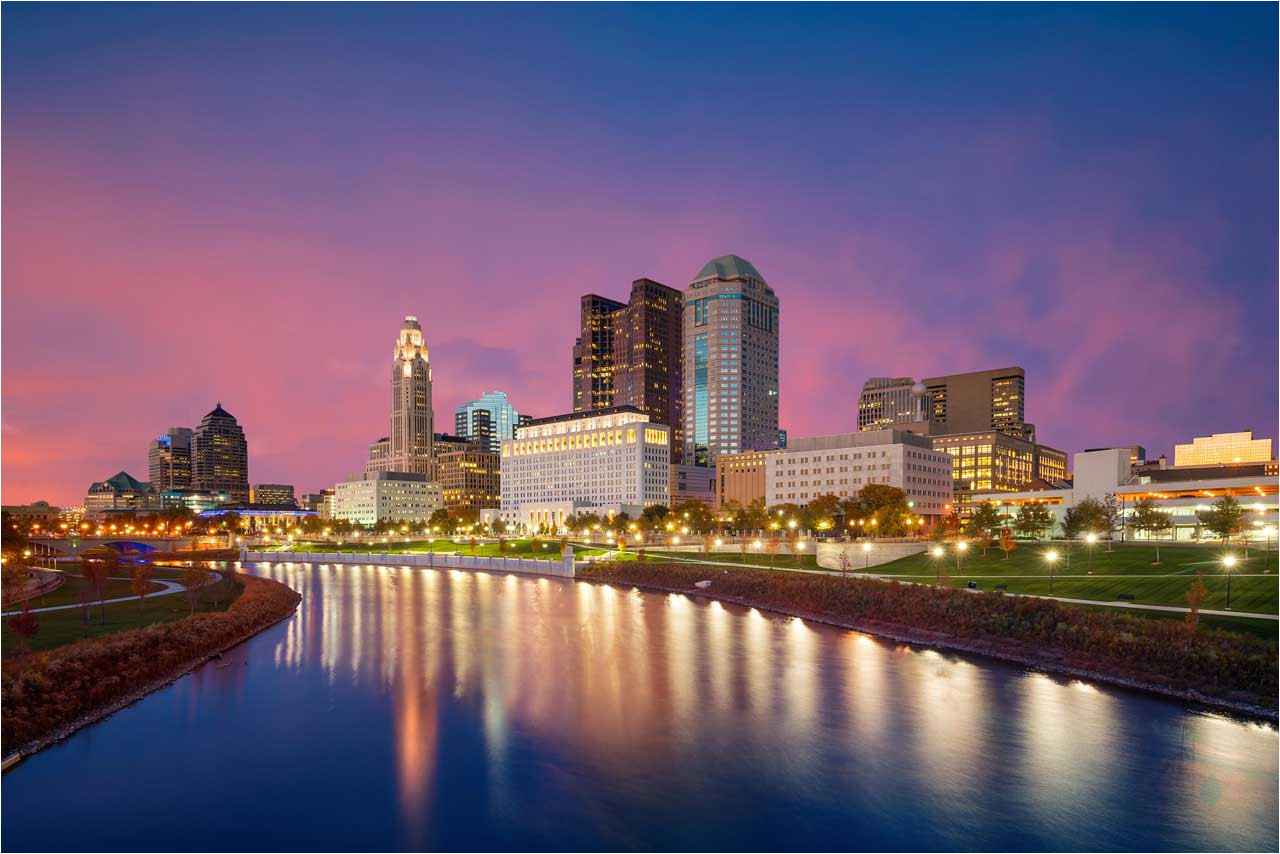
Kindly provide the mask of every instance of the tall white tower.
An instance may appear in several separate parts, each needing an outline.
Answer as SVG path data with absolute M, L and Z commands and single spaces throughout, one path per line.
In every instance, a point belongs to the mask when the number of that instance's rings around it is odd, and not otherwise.
M 420 324 L 414 316 L 406 316 L 394 346 L 391 382 L 392 395 L 389 434 L 371 445 L 366 471 L 388 471 L 432 474 L 432 450 L 434 423 L 432 403 L 432 378 L 428 349 L 425 344 Z

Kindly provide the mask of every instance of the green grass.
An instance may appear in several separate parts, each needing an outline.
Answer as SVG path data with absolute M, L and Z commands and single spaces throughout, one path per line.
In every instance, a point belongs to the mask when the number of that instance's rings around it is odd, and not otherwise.
M 95 604 L 89 608 L 89 621 L 85 622 L 83 609 L 78 608 L 35 614 L 40 631 L 28 643 L 32 651 L 47 650 L 83 639 L 141 626 L 178 620 L 192 613 L 189 601 L 183 592 L 169 595 L 147 598 L 144 605 L 135 600 L 100 607 Z M 201 590 L 197 612 L 224 611 L 243 589 L 224 572 L 222 581 Z M 0 641 L 5 658 L 17 654 L 19 638 L 13 634 L 7 618 L 0 632 Z M 181 570 L 156 567 L 156 575 L 171 578 L 180 574 Z M 69 579 L 64 587 L 73 582 Z
M 497 543 L 477 543 L 473 552 L 470 543 L 457 543 L 444 538 L 387 543 L 362 541 L 345 541 L 337 543 L 297 543 L 289 550 L 302 553 L 352 552 L 400 554 L 406 553 L 446 552 L 489 557 L 499 556 L 559 560 L 560 555 L 559 539 L 543 538 L 534 543 L 530 540 L 510 540 L 505 543 L 505 550 L 500 550 Z M 575 557 L 606 554 L 604 549 L 583 549 L 575 545 Z M 274 545 L 267 545 L 262 550 L 270 550 Z
M 1186 607 L 1186 595 L 1197 571 L 1203 571 L 1208 596 L 1202 608 L 1220 610 L 1226 607 L 1227 580 L 1221 562 L 1225 549 L 1194 546 L 1161 546 L 1161 564 L 1153 564 L 1156 549 L 1148 545 L 1116 544 L 1109 553 L 1104 545 L 1094 546 L 1091 565 L 1088 548 L 1078 543 L 1072 547 L 1068 566 L 1066 545 L 1021 542 L 1008 558 L 997 548 L 991 548 L 986 556 L 971 546 L 957 571 L 954 548 L 948 544 L 946 557 L 937 559 L 927 552 L 870 568 L 870 572 L 909 581 L 933 582 L 940 568 L 953 586 L 963 586 L 972 579 L 983 589 L 988 591 L 1003 583 L 1011 593 L 1050 595 L 1050 579 L 1045 554 L 1050 548 L 1057 551 L 1052 596 L 1114 602 L 1122 594 L 1132 594 L 1136 603 Z M 1276 614 L 1280 603 L 1276 552 L 1251 551 L 1247 562 L 1239 549 L 1232 549 L 1238 560 L 1231 581 L 1231 604 L 1234 611 Z
M 772 557 L 766 553 L 750 550 L 745 555 L 740 552 L 713 552 L 707 555 L 697 552 L 671 552 L 646 550 L 646 554 L 649 559 L 678 559 L 724 563 L 730 563 L 762 568 L 789 569 L 820 569 L 813 552 L 813 545 L 808 545 L 808 553 L 795 554 L 783 547 Z
M 32 608 L 49 607 L 81 603 L 81 591 L 87 587 L 88 583 L 76 569 L 69 569 L 64 572 L 66 579 L 59 587 L 45 594 L 31 598 L 30 603 Z M 107 580 L 102 598 L 109 599 L 134 596 L 131 580 L 114 580 Z M 148 592 L 156 592 L 163 589 L 162 585 L 153 582 L 148 585 Z M 15 610 L 21 607 L 20 603 L 11 604 L 5 603 L 4 611 Z M 96 592 L 89 594 L 95 602 L 98 597 Z M 122 568 L 119 575 L 125 574 L 126 570 Z M 153 579 L 161 574 L 153 573 Z

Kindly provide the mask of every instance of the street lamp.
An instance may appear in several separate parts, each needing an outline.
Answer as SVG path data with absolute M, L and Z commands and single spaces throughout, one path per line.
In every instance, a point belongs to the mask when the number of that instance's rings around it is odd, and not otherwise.
M 1055 550 L 1050 550 L 1044 553 L 1044 558 L 1048 564 L 1049 568 L 1050 578 L 1049 591 L 1051 595 L 1053 591 L 1054 575 L 1054 566 L 1057 558 L 1057 554 Z
M 956 570 L 958 575 L 960 571 L 961 561 L 963 554 L 967 549 L 968 543 L 965 541 L 958 541 L 956 544 Z
M 1227 596 L 1226 609 L 1230 611 L 1231 605 L 1231 573 L 1236 564 L 1237 560 L 1234 555 L 1228 555 L 1223 558 L 1222 562 L 1227 576 Z
M 934 558 L 936 574 L 936 582 L 940 583 L 940 560 L 944 554 L 944 549 L 940 546 L 934 546 L 931 551 Z
M 869 553 L 872 547 L 869 542 L 864 542 L 862 545 L 862 549 L 864 553 L 864 572 L 869 568 Z
M 1091 533 L 1086 534 L 1086 539 L 1089 549 L 1089 566 L 1088 573 L 1092 574 L 1092 565 L 1093 547 L 1096 543 L 1098 539 L 1097 533 Z

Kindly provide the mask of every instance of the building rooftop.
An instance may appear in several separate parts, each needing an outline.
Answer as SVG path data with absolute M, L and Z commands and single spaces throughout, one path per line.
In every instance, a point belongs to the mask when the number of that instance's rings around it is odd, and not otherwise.
M 109 486 L 116 490 L 123 491 L 148 491 L 151 483 L 139 481 L 126 472 L 122 471 L 104 481 L 91 483 L 90 491 L 102 486 Z
M 640 409 L 631 405 L 622 405 L 612 407 L 575 412 L 535 419 L 522 426 L 527 427 L 538 426 L 553 423 L 578 420 L 614 414 L 631 413 L 642 415 L 646 414 Z
M 692 280 L 696 281 L 713 277 L 726 280 L 741 277 L 751 277 L 763 283 L 767 281 L 752 264 L 739 256 L 730 254 L 713 259 L 706 264 Z

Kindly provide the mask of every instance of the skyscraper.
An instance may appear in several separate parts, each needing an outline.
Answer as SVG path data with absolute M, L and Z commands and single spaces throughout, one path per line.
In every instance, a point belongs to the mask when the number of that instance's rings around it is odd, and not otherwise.
M 578 412 L 615 406 L 633 406 L 650 416 L 651 420 L 671 427 L 678 444 L 682 423 L 681 318 L 683 299 L 680 291 L 648 278 L 640 278 L 632 283 L 629 301 L 625 304 L 595 295 L 585 295 L 581 302 L 581 329 L 574 347 L 574 390 L 573 411 Z
M 520 422 L 521 415 L 509 402 L 505 392 L 493 391 L 482 394 L 479 398 L 467 402 L 455 410 L 455 435 L 483 443 L 491 453 L 499 453 L 502 440 L 514 438 L 516 428 Z
M 683 320 L 683 390 L 684 463 L 707 464 L 722 453 L 777 449 L 780 439 L 778 423 L 778 380 L 779 302 L 774 292 L 753 265 L 734 254 L 710 260 L 697 274 L 684 295 Z
M 586 411 L 612 406 L 613 397 L 613 325 L 610 315 L 626 306 L 622 303 L 593 294 L 582 296 L 580 303 L 580 331 L 573 348 L 573 412 Z
M 247 443 L 244 432 L 233 416 L 218 404 L 201 421 L 195 430 L 191 440 L 192 484 L 194 488 L 211 492 L 224 492 L 235 502 L 248 502 L 250 494 L 247 472 Z
M 148 448 L 148 470 L 150 482 L 153 490 L 160 493 L 176 489 L 190 488 L 192 484 L 192 444 L 193 432 L 190 428 L 172 427 L 166 432 L 151 442 Z
M 932 422 L 940 426 L 939 432 L 949 434 L 992 430 L 1034 442 L 1035 427 L 1025 421 L 1025 373 L 1022 367 L 1015 367 L 927 378 L 923 380 L 930 402 Z
M 414 316 L 406 316 L 394 346 L 391 376 L 391 406 L 389 435 L 371 444 L 366 472 L 394 471 L 430 475 L 432 471 L 432 442 L 433 436 L 432 379 L 428 349 L 425 344 L 420 324 Z

